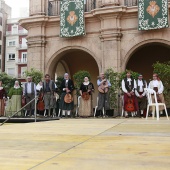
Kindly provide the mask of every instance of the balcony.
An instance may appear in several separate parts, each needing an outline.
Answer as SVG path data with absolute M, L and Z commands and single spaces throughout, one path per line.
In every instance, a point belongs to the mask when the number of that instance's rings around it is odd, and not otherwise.
M 51 16 L 56 16 L 60 15 L 60 0 L 49 0 L 48 3 L 48 15 Z M 85 9 L 84 7 L 85 12 L 88 12 L 96 8 L 96 0 L 84 0 Z
M 19 50 L 23 50 L 27 49 L 27 45 L 23 44 L 19 44 L 16 48 Z
M 21 64 L 27 64 L 27 59 L 18 59 L 17 61 L 16 59 L 16 64 L 20 65 Z
M 12 32 L 14 31 L 6 31 L 6 36 L 13 35 L 27 35 L 28 33 L 28 31 L 24 29 L 25 30 L 20 30 L 16 31 Z

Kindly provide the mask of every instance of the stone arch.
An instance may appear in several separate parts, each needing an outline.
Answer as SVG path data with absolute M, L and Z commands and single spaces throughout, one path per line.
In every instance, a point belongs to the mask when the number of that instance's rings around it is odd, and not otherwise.
M 99 71 L 101 71 L 102 67 L 101 69 L 101 63 L 97 57 L 96 58 L 95 54 L 86 48 L 78 46 L 67 46 L 69 47 L 65 47 L 61 49 L 54 53 L 48 61 L 46 65 L 47 65 L 45 69 L 46 74 L 48 71 L 51 75 L 52 73 L 54 71 L 49 68 L 53 68 L 57 61 L 58 62 L 62 57 L 62 56 L 71 51 L 81 50 L 82 51 L 87 53 L 88 54 L 96 61 Z
M 170 46 L 170 41 L 165 40 L 161 39 L 148 39 L 150 40 L 145 40 L 136 44 L 134 43 L 133 47 L 127 52 L 124 58 L 124 61 L 122 65 L 122 70 L 123 72 L 126 68 L 126 66 L 129 60 L 134 53 L 140 48 L 141 48 L 146 45 L 152 43 L 158 43 L 168 46 Z

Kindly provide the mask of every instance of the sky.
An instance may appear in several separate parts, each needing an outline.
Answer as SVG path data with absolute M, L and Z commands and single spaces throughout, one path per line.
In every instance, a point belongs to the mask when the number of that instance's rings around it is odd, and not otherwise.
M 12 18 L 13 18 L 22 17 L 18 15 L 21 14 L 19 12 L 20 8 L 25 7 L 29 7 L 29 0 L 5 0 L 5 3 L 11 7 L 12 9 Z

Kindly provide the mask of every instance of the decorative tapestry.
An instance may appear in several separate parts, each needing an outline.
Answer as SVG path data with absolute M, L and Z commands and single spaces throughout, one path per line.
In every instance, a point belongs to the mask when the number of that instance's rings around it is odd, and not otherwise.
M 169 27 L 168 22 L 168 0 L 138 0 L 138 29 L 141 30 L 147 30 L 156 29 L 165 28 Z
M 85 35 L 85 31 L 84 16 L 84 0 L 63 0 L 61 1 L 60 2 L 60 10 L 61 8 L 60 17 L 60 36 L 63 37 L 72 37 L 76 36 Z

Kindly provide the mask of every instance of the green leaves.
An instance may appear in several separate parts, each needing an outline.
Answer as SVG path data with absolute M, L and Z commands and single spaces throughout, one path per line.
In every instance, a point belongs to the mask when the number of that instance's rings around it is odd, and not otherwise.
M 3 72 L 1 73 L 0 74 L 0 80 L 2 81 L 3 85 L 3 86 L 7 92 L 8 92 L 10 88 L 14 86 L 14 82 L 16 81 L 16 78 L 14 78 L 8 75 L 7 73 Z
M 170 61 L 164 63 L 156 62 L 154 65 L 153 63 L 154 73 L 157 73 L 161 80 L 164 86 L 164 95 L 167 107 L 170 107 Z
M 25 71 L 26 78 L 27 76 L 31 76 L 32 77 L 32 81 L 36 84 L 37 84 L 42 80 L 43 74 L 41 71 L 34 69 L 36 68 L 31 68 L 31 70 L 29 71 Z

